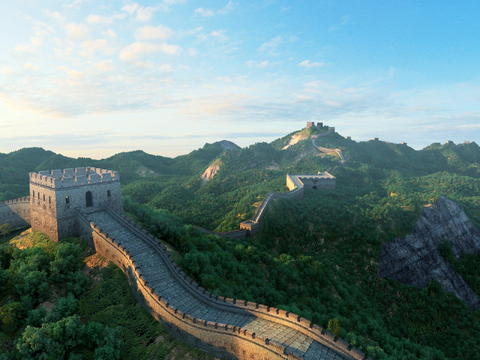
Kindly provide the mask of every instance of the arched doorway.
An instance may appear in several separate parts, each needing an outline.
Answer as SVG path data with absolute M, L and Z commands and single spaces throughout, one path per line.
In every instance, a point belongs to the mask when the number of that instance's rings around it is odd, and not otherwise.
M 313 190 L 317 190 L 317 186 L 313 186 L 312 188 Z
M 93 205 L 93 196 L 91 191 L 87 191 L 89 192 L 86 192 L 86 207 L 92 207 Z

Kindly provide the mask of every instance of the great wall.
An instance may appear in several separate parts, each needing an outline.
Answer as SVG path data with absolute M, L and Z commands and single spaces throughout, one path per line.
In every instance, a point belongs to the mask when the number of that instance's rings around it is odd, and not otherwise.
M 152 235 L 123 215 L 123 207 L 121 203 L 120 178 L 117 172 L 88 167 L 75 169 L 55 170 L 51 172 L 30 173 L 30 196 L 1 203 L 0 212 L 3 221 L 22 226 L 26 224 L 44 232 L 54 241 L 65 236 L 83 236 L 90 247 L 120 267 L 127 277 L 132 294 L 141 305 L 162 324 L 173 337 L 218 358 L 230 360 L 237 359 L 307 359 L 311 360 L 366 359 L 364 354 L 333 334 L 310 321 L 295 314 L 264 305 L 215 295 L 198 285 L 179 268 L 164 245 Z M 317 186 L 335 187 L 334 177 L 330 175 L 287 175 L 287 185 L 290 191 L 284 194 L 273 192 L 268 194 L 251 222 L 258 227 L 271 201 L 276 198 L 302 199 L 305 189 Z M 249 229 L 236 230 L 252 234 L 251 225 Z
M 237 239 L 244 238 L 248 236 L 254 236 L 259 232 L 262 220 L 269 206 L 276 199 L 280 198 L 292 200 L 301 200 L 304 196 L 305 189 L 311 189 L 316 190 L 321 189 L 330 190 L 334 190 L 336 185 L 336 178 L 327 171 L 325 172 L 320 172 L 316 175 L 298 174 L 286 174 L 286 185 L 289 190 L 287 193 L 280 193 L 272 191 L 267 194 L 255 213 L 254 218 L 240 223 L 240 229 L 224 232 L 216 232 L 199 227 L 194 227 L 199 230 L 210 235 L 216 235 L 228 239 Z M 313 146 L 320 151 L 329 154 L 335 153 L 340 156 L 339 164 L 343 166 L 346 161 L 340 149 L 331 149 L 320 147 L 315 144 L 315 139 L 329 135 L 335 132 L 335 127 L 329 127 L 327 131 L 323 133 L 311 136 Z M 307 122 L 307 128 L 316 125 L 312 122 Z M 317 127 L 322 128 L 324 123 L 317 123 Z

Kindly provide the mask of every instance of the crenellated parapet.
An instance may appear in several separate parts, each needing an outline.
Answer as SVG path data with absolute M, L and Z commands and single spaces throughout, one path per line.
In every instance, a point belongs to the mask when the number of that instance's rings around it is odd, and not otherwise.
M 215 295 L 198 285 L 179 268 L 165 247 L 152 235 L 126 217 L 106 209 L 105 213 L 120 226 L 125 229 L 116 233 L 124 234 L 126 230 L 130 235 L 123 239 L 114 236 L 103 230 L 104 224 L 88 220 L 88 214 L 77 213 L 84 224 L 88 224 L 92 233 L 96 252 L 106 257 L 122 269 L 128 278 L 132 292 L 141 305 L 163 324 L 169 333 L 176 339 L 190 344 L 218 358 L 227 359 L 317 359 L 311 351 L 300 351 L 298 346 L 293 348 L 276 340 L 276 331 L 258 331 L 254 325 L 260 321 L 268 321 L 275 329 L 284 329 L 286 337 L 292 336 L 296 338 L 303 335 L 307 339 L 308 347 L 326 347 L 344 355 L 336 358 L 345 359 L 365 359 L 364 354 L 341 339 L 335 339 L 334 335 L 310 321 L 295 314 L 264 305 Z M 148 246 L 150 256 L 158 256 L 154 262 L 164 270 L 168 270 L 171 278 L 167 283 L 181 283 L 183 294 L 177 291 L 173 299 L 164 294 L 165 287 L 159 285 L 150 277 L 151 269 L 142 257 L 137 257 L 135 251 L 139 246 L 131 243 L 133 238 L 139 239 Z M 241 316 L 248 316 L 248 321 L 243 325 L 236 325 L 226 321 L 216 321 L 207 316 L 220 310 L 222 319 L 228 319 L 229 314 L 237 314 Z M 200 307 L 205 310 L 206 317 L 199 316 L 184 310 L 175 302 L 188 296 L 199 305 L 191 304 L 188 308 L 196 309 Z M 113 232 L 110 220 L 109 228 Z M 163 272 L 162 279 L 166 276 Z
M 33 230 L 39 230 L 47 234 L 53 242 L 62 238 L 78 235 L 78 226 L 73 209 L 79 209 L 88 213 L 108 207 L 122 214 L 123 209 L 119 172 L 93 167 L 82 167 L 80 168 L 68 168 L 63 170 L 41 171 L 37 173 L 30 173 L 30 203 L 31 223 Z
M 30 215 L 30 196 L 19 198 L 5 201 L 0 203 L 0 224 L 9 224 L 13 228 L 18 228 L 30 226 L 31 222 Z
M 111 182 L 120 180 L 120 176 L 118 172 L 94 167 L 82 167 L 80 168 L 70 168 L 62 170 L 40 171 L 37 173 L 33 172 L 29 173 L 31 184 L 57 189 L 60 188 L 67 188 L 76 186 L 91 185 L 99 183 Z

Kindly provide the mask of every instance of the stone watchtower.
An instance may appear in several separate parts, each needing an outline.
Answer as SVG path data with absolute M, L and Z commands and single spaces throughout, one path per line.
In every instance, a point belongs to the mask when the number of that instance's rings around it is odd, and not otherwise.
M 123 206 L 121 194 L 119 172 L 91 167 L 82 167 L 82 168 L 59 170 L 33 172 L 29 174 L 30 180 L 30 212 L 32 229 L 41 231 L 48 235 L 53 242 L 69 236 L 78 236 L 79 230 L 76 219 L 75 210 L 87 213 L 99 211 L 106 207 L 123 215 Z

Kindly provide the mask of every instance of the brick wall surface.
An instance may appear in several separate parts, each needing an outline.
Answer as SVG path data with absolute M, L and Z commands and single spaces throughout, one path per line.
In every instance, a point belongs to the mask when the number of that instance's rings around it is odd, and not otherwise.
M 30 199 L 27 195 L 27 197 L 20 198 L 6 201 L 0 203 L 0 225 L 6 223 L 10 225 L 12 229 L 30 226 L 31 222 L 30 207 Z

